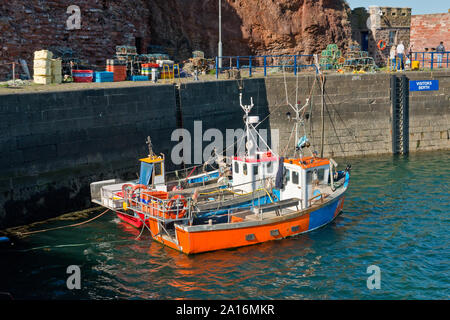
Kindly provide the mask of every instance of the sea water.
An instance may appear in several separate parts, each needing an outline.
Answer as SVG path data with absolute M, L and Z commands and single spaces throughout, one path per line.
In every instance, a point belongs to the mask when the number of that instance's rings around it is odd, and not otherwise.
M 338 159 L 342 168 L 348 163 L 352 164 L 351 179 L 342 214 L 329 225 L 307 234 L 252 246 L 189 256 L 152 241 L 145 231 L 137 241 L 140 231 L 119 221 L 111 212 L 89 223 L 80 226 L 34 234 L 13 240 L 14 244 L 2 245 L 0 249 L 0 292 L 8 293 L 15 299 L 266 299 L 448 299 L 450 295 L 450 189 L 450 151 L 413 154 L 406 156 L 387 156 Z M 99 212 L 71 221 L 59 219 L 33 226 L 33 230 L 49 228 L 80 222 L 94 216 Z M 68 289 L 69 266 L 79 266 L 79 289 Z M 374 276 L 378 277 L 378 288 L 373 286 Z M 379 271 L 375 276 L 372 265 Z

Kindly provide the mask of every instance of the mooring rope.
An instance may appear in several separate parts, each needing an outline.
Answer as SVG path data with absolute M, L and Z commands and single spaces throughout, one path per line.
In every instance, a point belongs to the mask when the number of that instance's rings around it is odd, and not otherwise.
M 86 221 L 79 223 L 63 226 L 56 227 L 52 228 L 27 232 L 16 232 L 16 234 L 21 235 L 27 235 L 45 232 L 54 230 L 66 228 L 70 227 L 74 227 L 82 225 L 90 222 L 100 217 L 109 211 L 109 209 L 106 210 L 100 214 Z

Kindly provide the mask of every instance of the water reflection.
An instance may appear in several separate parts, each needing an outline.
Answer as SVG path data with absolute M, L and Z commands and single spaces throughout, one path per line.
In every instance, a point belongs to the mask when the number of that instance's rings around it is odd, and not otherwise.
M 14 298 L 67 299 L 268 299 L 398 299 L 407 298 L 422 299 L 448 298 L 450 285 L 450 253 L 447 249 L 450 244 L 448 209 L 450 205 L 449 189 L 450 170 L 443 170 L 443 164 L 450 163 L 450 152 L 439 152 L 432 154 L 420 154 L 397 158 L 383 157 L 352 159 L 352 178 L 343 213 L 331 224 L 308 234 L 252 246 L 188 256 L 151 240 L 145 231 L 139 240 L 135 240 L 140 231 L 120 221 L 113 215 L 106 215 L 86 225 L 39 234 L 19 239 L 12 252 L 0 251 L 0 291 L 11 292 Z M 68 291 L 65 285 L 67 265 L 80 265 L 83 274 L 82 289 L 78 292 Z M 380 265 L 383 274 L 382 290 L 371 291 L 366 288 L 366 267 L 372 264 Z M 52 221 L 39 227 L 62 225 L 68 221 Z

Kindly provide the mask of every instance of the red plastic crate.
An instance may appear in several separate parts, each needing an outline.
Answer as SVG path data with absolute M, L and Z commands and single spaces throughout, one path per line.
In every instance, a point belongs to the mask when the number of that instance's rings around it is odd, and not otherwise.
M 74 82 L 92 82 L 93 80 L 93 70 L 72 70 L 72 74 L 73 76 Z

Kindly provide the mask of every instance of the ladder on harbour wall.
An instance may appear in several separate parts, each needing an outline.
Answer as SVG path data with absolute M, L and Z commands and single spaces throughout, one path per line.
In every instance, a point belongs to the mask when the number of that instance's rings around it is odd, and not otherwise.
M 405 75 L 399 76 L 393 75 L 391 78 L 390 90 L 391 88 L 391 99 L 392 143 L 392 154 L 409 154 L 409 80 Z

